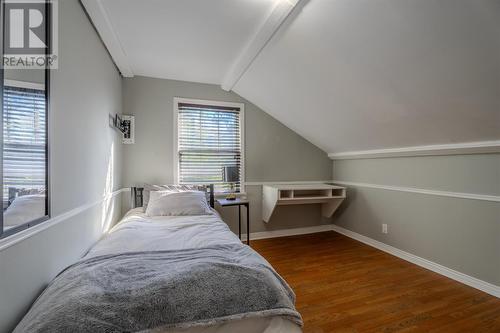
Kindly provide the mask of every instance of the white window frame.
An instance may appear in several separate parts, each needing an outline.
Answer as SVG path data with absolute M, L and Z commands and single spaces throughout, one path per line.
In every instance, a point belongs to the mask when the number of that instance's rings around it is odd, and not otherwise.
M 175 185 L 179 183 L 179 162 L 178 139 L 178 122 L 179 104 L 184 103 L 191 104 L 210 105 L 224 107 L 230 107 L 239 108 L 240 112 L 239 118 L 240 124 L 240 135 L 241 155 L 240 188 L 240 194 L 245 194 L 245 117 L 244 104 L 236 102 L 228 102 L 208 100 L 195 99 L 178 97 L 174 97 L 173 106 L 173 177 Z

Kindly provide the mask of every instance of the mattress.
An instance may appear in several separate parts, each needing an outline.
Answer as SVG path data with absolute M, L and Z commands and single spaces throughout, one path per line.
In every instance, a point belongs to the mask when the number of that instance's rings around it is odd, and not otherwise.
M 212 215 L 196 216 L 172 216 L 148 217 L 142 212 L 142 208 L 136 208 L 129 211 L 119 223 L 112 229 L 106 238 L 106 242 L 100 242 L 89 251 L 85 258 L 126 252 L 179 250 L 204 248 L 213 245 L 228 245 L 241 243 L 238 237 L 232 233 L 215 210 Z M 270 317 L 268 318 L 256 318 L 232 321 L 224 324 L 205 327 L 196 327 L 184 330 L 168 331 L 176 333 L 199 333 L 203 332 L 216 333 L 228 333 L 232 332 L 245 333 L 269 333 L 273 332 L 280 333 L 291 333 L 302 332 L 301 328 L 287 319 L 280 317 Z M 162 333 L 167 331 L 153 331 Z

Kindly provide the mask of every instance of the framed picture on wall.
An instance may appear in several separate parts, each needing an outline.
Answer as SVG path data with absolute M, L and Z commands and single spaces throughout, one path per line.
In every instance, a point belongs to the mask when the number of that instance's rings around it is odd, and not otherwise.
M 123 139 L 123 143 L 126 144 L 134 144 L 135 142 L 135 116 L 131 115 L 123 115 L 122 118 L 122 123 L 124 128 Z

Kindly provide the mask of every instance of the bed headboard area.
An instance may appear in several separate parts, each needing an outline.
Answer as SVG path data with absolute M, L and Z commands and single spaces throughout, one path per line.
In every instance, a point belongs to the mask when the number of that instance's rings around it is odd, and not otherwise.
M 207 197 L 207 201 L 212 208 L 214 208 L 215 204 L 214 187 L 213 183 L 208 185 L 146 185 L 143 187 L 131 187 L 131 208 L 142 207 L 144 204 L 144 197 L 145 191 L 168 190 L 180 191 L 193 190 L 201 191 L 206 193 Z

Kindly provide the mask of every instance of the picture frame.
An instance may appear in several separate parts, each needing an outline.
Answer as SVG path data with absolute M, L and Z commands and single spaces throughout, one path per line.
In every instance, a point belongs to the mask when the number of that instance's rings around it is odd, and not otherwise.
M 135 116 L 131 115 L 122 115 L 122 126 L 124 131 L 123 132 L 123 144 L 135 144 Z

